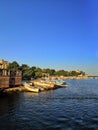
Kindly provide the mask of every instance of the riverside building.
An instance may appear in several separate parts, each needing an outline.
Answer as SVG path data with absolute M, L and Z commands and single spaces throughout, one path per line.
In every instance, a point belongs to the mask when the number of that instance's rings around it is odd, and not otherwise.
M 22 83 L 22 72 L 18 70 L 12 69 L 13 70 L 8 70 L 7 68 L 9 64 L 9 62 L 8 61 L 0 60 L 0 90 L 1 90 L 12 87 L 20 86 Z

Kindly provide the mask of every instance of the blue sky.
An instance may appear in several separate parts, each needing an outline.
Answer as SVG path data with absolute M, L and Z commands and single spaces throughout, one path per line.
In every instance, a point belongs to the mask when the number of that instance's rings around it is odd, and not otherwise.
M 17 1 L 9 0 L 0 0 L 0 59 L 4 59 L 11 62 L 15 60 L 21 64 L 26 63 L 31 66 L 35 65 L 44 68 L 62 69 L 69 70 L 73 70 L 80 69 L 85 71 L 86 73 L 94 75 L 98 75 L 98 0 L 15 0 Z

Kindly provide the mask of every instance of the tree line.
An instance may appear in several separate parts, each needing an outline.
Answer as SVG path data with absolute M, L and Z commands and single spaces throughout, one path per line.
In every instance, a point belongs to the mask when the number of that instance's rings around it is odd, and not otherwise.
M 47 76 L 72 76 L 85 75 L 85 72 L 82 71 L 78 72 L 74 70 L 72 71 L 66 71 L 62 69 L 63 70 L 57 70 L 48 68 L 42 69 L 39 67 L 34 66 L 30 67 L 29 65 L 25 64 L 19 65 L 19 63 L 15 61 L 13 61 L 13 62 L 9 64 L 8 69 L 11 69 L 9 70 L 13 69 L 22 71 L 22 75 L 23 79 L 24 79 L 39 78 Z

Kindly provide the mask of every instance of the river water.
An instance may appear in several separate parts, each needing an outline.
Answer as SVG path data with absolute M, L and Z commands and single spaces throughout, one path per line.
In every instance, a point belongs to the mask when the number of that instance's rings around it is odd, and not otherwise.
M 42 92 L 38 94 L 27 92 L 17 94 L 13 94 L 5 96 L 0 97 L 0 130 L 98 130 L 98 79 L 87 79 L 83 80 L 66 80 L 68 87 L 64 88 L 62 88 L 50 91 Z

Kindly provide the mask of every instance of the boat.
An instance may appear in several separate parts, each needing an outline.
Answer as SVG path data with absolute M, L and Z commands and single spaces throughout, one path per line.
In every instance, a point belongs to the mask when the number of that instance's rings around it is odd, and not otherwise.
M 64 80 L 55 80 L 55 86 L 63 87 L 67 87 L 68 86 Z
M 39 93 L 40 89 L 38 88 L 36 88 L 28 83 L 25 83 L 24 86 L 27 91 L 32 92 Z
M 50 88 L 52 89 L 53 87 L 54 89 L 54 83 L 52 82 L 46 81 L 42 81 L 38 80 L 40 81 L 34 81 L 34 85 L 35 85 L 39 86 L 43 88 L 48 88 L 46 89 Z
M 69 85 L 65 84 L 55 84 L 55 86 L 62 87 L 67 87 Z

